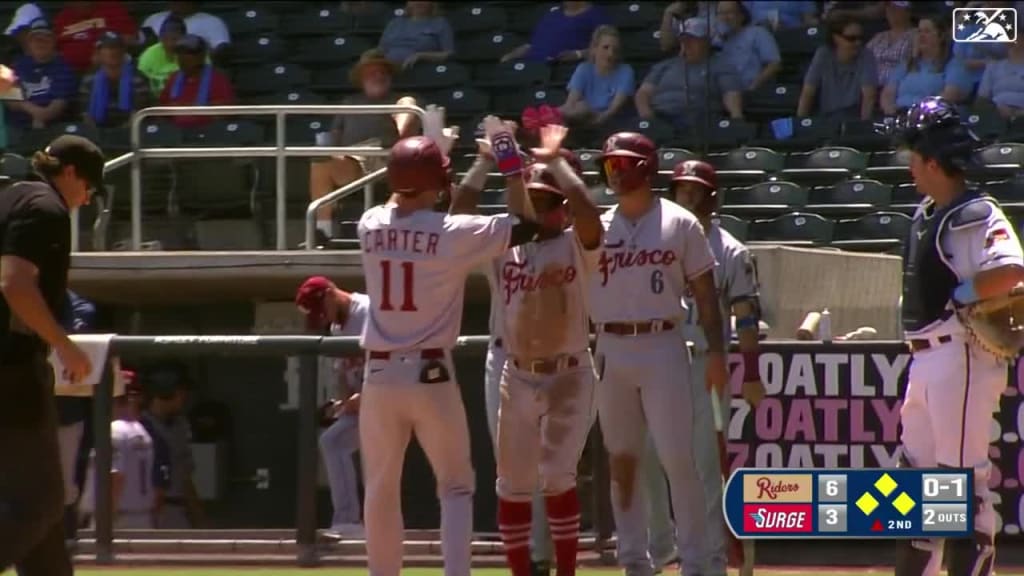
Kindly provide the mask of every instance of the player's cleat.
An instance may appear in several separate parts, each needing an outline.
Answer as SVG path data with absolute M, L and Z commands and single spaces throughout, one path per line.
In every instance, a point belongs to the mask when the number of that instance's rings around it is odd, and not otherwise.
M 343 540 L 357 540 L 365 538 L 365 530 L 362 524 L 352 523 L 354 524 L 342 524 L 329 528 L 322 533 L 325 538 L 338 541 Z

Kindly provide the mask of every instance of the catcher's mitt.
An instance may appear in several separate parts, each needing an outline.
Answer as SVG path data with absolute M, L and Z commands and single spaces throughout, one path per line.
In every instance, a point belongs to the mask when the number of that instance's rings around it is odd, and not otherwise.
M 1024 347 L 1024 285 L 1018 285 L 1006 295 L 977 302 L 958 309 L 957 313 L 969 336 L 984 349 L 998 357 L 1009 360 L 1018 357 Z

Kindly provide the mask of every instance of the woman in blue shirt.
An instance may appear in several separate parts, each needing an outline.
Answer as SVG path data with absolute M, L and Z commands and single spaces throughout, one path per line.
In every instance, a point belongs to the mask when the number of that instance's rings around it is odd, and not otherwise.
M 444 62 L 454 50 L 453 32 L 447 20 L 438 14 L 437 1 L 406 1 L 404 15 L 396 17 L 390 21 L 382 34 L 378 47 L 383 50 L 388 60 L 404 68 L 409 68 L 420 62 Z
M 599 125 L 618 115 L 635 92 L 635 78 L 633 68 L 628 64 L 621 62 L 621 44 L 619 32 L 612 26 L 601 26 L 595 30 L 590 44 L 588 60 L 578 65 L 569 81 L 567 100 L 559 109 L 563 117 L 574 123 L 588 122 L 594 125 Z
M 971 77 L 960 60 L 953 58 L 952 53 L 949 16 L 929 15 L 921 18 L 918 26 L 917 45 L 910 60 L 905 64 L 898 65 L 892 73 L 881 95 L 880 103 L 884 114 L 892 115 L 930 96 L 941 96 L 954 103 L 964 102 L 973 90 Z
M 1010 119 L 1016 118 L 1024 114 L 1024 37 L 1018 35 L 1016 41 L 1009 45 L 1008 54 L 1006 58 L 989 64 L 985 69 L 977 94 L 979 102 L 993 103 L 1003 118 Z

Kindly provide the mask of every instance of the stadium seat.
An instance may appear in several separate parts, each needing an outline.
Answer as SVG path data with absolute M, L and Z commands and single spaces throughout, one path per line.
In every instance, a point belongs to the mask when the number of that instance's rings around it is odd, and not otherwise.
M 550 69 L 550 82 L 555 85 L 564 86 L 568 84 L 579 63 L 565 62 L 560 62 L 553 65 Z M 636 70 L 635 71 L 637 80 L 642 80 L 643 76 L 640 76 Z
M 357 60 L 362 53 L 373 47 L 373 43 L 365 37 L 339 34 L 329 36 L 314 37 L 301 40 L 294 55 L 289 59 L 293 62 L 312 67 L 340 66 Z
M 770 219 L 756 220 L 751 225 L 749 237 L 750 242 L 758 242 L 780 244 L 815 245 L 827 245 L 832 241 L 834 225 L 833 221 L 816 214 L 797 212 L 793 212 Z
M 780 176 L 787 179 L 810 185 L 828 185 L 854 176 L 864 171 L 867 165 L 868 157 L 856 149 L 846 147 L 828 146 L 802 154 L 791 154 L 787 159 L 786 166 L 782 171 Z
M 892 202 L 889 209 L 894 211 L 898 211 L 912 216 L 923 198 L 918 192 L 914 183 L 910 182 L 896 185 L 892 187 Z
M 741 119 L 722 118 L 705 126 L 698 127 L 697 134 L 703 133 L 708 146 L 714 150 L 725 150 L 738 147 L 752 140 L 756 135 L 756 126 Z M 688 146 L 696 148 L 695 143 L 684 139 Z
M 671 126 L 665 123 L 655 119 L 650 120 L 635 118 L 631 118 L 616 125 L 616 131 L 627 131 L 640 133 L 646 136 L 657 145 L 662 145 L 667 143 L 673 139 L 674 132 Z
M 517 119 L 526 107 L 547 104 L 551 106 L 559 106 L 565 102 L 566 94 L 565 90 L 554 88 L 549 89 L 541 88 L 529 89 L 517 92 L 500 93 L 496 95 L 494 104 L 499 115 L 507 115 Z
M 0 176 L 15 180 L 23 180 L 28 176 L 32 169 L 28 160 L 24 157 L 20 155 L 11 153 L 4 153 L 0 159 Z
M 260 3 L 250 3 L 248 7 L 227 13 L 221 17 L 231 34 L 234 42 L 249 35 L 257 35 L 276 31 L 279 25 L 278 15 L 267 9 Z
M 271 33 L 245 37 L 231 43 L 228 49 L 228 58 L 232 65 L 250 65 L 279 60 L 287 55 L 288 51 L 286 44 L 277 36 Z
M 445 14 L 454 34 L 477 33 L 505 29 L 508 14 L 503 7 L 487 3 L 470 3 L 459 7 Z
M 972 170 L 968 173 L 972 175 L 982 176 L 986 179 L 1011 177 L 1019 174 L 1024 167 L 1024 144 L 1011 142 L 1003 142 L 989 145 L 977 152 L 977 160 L 984 167 L 980 172 Z
M 175 123 L 160 119 L 154 118 L 149 120 L 145 120 L 140 128 L 140 142 L 143 147 L 150 148 L 168 148 L 182 145 L 184 138 L 182 130 Z
M 911 178 L 909 167 L 910 153 L 905 148 L 893 151 L 882 151 L 873 153 L 869 159 L 869 163 L 864 172 L 864 177 L 895 184 L 909 182 Z
M 487 62 L 493 65 L 497 64 L 501 57 L 526 42 L 521 36 L 508 32 L 490 32 L 459 40 L 457 57 L 460 61 L 469 62 Z
M 317 134 L 331 131 L 332 119 L 328 117 L 304 117 L 290 116 L 287 117 L 285 130 L 286 142 L 289 146 L 313 146 L 317 145 L 316 138 Z
M 520 61 L 515 62 L 493 63 L 483 63 L 476 67 L 474 83 L 478 88 L 522 88 L 546 84 L 549 80 L 551 75 L 551 68 L 543 63 Z
M 490 112 L 490 95 L 466 85 L 466 87 L 450 88 L 431 92 L 423 96 L 423 104 L 434 104 L 444 107 L 450 116 L 476 116 Z
M 602 153 L 601 150 L 595 149 L 578 149 L 574 151 L 585 172 L 596 172 L 599 170 L 598 163 L 598 159 Z
M 1002 207 L 1017 209 L 1024 208 L 1024 176 L 1018 175 L 1014 177 L 1006 180 L 985 183 L 982 190 L 996 198 Z
M 836 223 L 833 237 L 832 246 L 848 250 L 881 252 L 897 247 L 905 242 L 910 232 L 911 218 L 905 214 L 898 212 L 879 211 L 855 218 L 841 220 Z
M 807 206 L 808 211 L 824 214 L 845 214 L 864 213 L 880 209 L 887 209 L 892 202 L 892 186 L 875 180 L 861 179 L 850 179 L 838 183 L 834 186 L 819 188 L 812 191 L 810 200 Z
M 834 141 L 836 145 L 854 148 L 866 152 L 871 152 L 891 149 L 891 138 L 887 135 L 879 133 L 874 121 L 870 120 L 848 120 L 842 123 L 839 136 Z
M 285 14 L 281 20 L 278 30 L 283 36 L 294 37 L 305 37 L 321 35 L 325 36 L 332 35 L 351 28 L 353 24 L 353 18 L 340 10 L 325 6 L 310 8 L 306 8 L 299 4 L 294 11 Z
M 1008 130 L 1007 122 L 999 115 L 998 111 L 991 107 L 984 108 L 978 107 L 964 114 L 964 118 L 976 135 L 983 140 L 990 140 L 1003 134 Z
M 660 30 L 653 30 L 640 30 L 624 33 L 622 37 L 622 51 L 624 61 L 629 62 L 661 60 L 671 55 L 663 52 L 660 45 Z M 637 82 L 641 80 L 642 76 L 637 74 Z
M 616 2 L 606 7 L 609 20 L 620 30 L 641 29 L 658 29 L 662 16 L 662 10 L 658 3 L 650 2 Z
M 729 214 L 716 214 L 711 220 L 718 224 L 741 242 L 746 242 L 748 238 L 750 225 L 749 221 Z
M 456 62 L 445 62 L 441 63 L 423 62 L 401 72 L 394 78 L 394 87 L 399 90 L 433 90 L 458 86 L 466 86 L 469 82 L 469 72 L 465 67 Z
M 309 85 L 311 77 L 309 71 L 297 65 L 279 63 L 240 69 L 234 81 L 234 89 L 241 95 L 263 94 L 298 88 L 303 88 Z
M 538 2 L 521 5 L 518 8 L 514 17 L 509 19 L 508 24 L 508 29 L 513 32 L 524 35 L 530 35 L 538 22 L 549 12 L 553 11 L 559 7 L 555 4 Z
M 658 151 L 659 172 L 670 174 L 676 165 L 685 161 L 699 159 L 698 155 L 688 150 L 679 148 L 663 148 Z
M 775 116 L 792 114 L 797 108 L 801 86 L 795 84 L 791 85 L 781 84 L 765 84 L 752 91 L 743 94 L 744 112 L 750 116 Z
M 374 9 L 359 13 L 351 24 L 353 30 L 357 30 L 368 35 L 378 36 L 395 16 L 404 12 L 402 8 L 390 3 L 384 2 L 371 2 Z
M 256 105 L 322 105 L 328 103 L 327 99 L 318 93 L 302 89 L 297 90 L 286 91 L 269 94 L 264 94 L 246 99 L 246 103 Z
M 1000 141 L 1015 142 L 1024 141 L 1024 117 L 1017 117 L 1012 119 L 1007 123 L 1005 131 L 999 135 Z
M 771 123 L 765 123 L 762 138 L 766 144 L 779 151 L 811 150 L 827 143 L 833 139 L 838 133 L 838 124 L 834 119 L 819 117 L 794 118 L 790 119 L 792 123 L 792 134 L 787 138 L 777 138 Z
M 785 158 L 770 148 L 756 147 L 743 147 L 721 154 L 709 155 L 708 160 L 716 169 L 719 182 L 719 186 L 727 186 L 751 184 L 768 179 L 782 169 Z
M 814 26 L 803 29 L 789 29 L 780 31 L 774 36 L 783 60 L 809 60 L 826 39 L 826 29 Z
M 325 69 L 317 70 L 313 72 L 310 88 L 318 92 L 331 93 L 350 93 L 357 90 L 350 78 L 349 72 L 352 67 L 331 67 Z
M 71 134 L 81 136 L 97 142 L 100 138 L 99 132 L 96 126 L 85 122 L 67 122 L 52 125 L 45 129 L 48 138 L 52 139 L 64 134 Z
M 764 181 L 748 187 L 730 188 L 723 194 L 722 203 L 722 211 L 747 218 L 763 218 L 800 210 L 808 203 L 808 191 L 796 183 L 784 181 Z
M 233 147 L 256 146 L 263 144 L 265 135 L 262 126 L 254 122 L 238 119 L 216 120 L 196 130 L 189 132 L 186 138 L 191 145 L 205 147 Z

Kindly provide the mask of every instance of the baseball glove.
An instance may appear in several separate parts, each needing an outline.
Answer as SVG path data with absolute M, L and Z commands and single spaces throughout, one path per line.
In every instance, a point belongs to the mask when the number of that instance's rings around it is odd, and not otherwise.
M 958 309 L 958 315 L 970 338 L 986 350 L 996 356 L 1008 360 L 1016 358 L 1024 348 L 1024 285 L 1017 285 L 1006 295 L 977 302 Z

